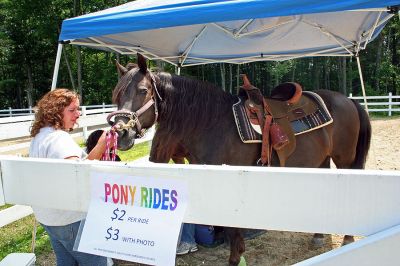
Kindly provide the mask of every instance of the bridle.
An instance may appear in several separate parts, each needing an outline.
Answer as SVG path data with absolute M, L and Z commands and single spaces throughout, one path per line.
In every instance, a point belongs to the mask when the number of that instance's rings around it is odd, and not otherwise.
M 107 121 L 112 127 L 113 131 L 121 131 L 125 129 L 134 128 L 136 127 L 137 131 L 135 138 L 141 138 L 145 134 L 147 129 L 143 129 L 141 124 L 138 118 L 152 106 L 154 105 L 155 111 L 155 115 L 153 125 L 157 121 L 158 117 L 158 102 L 157 104 L 158 98 L 161 102 L 163 100 L 159 93 L 156 85 L 156 81 L 154 75 L 151 71 L 147 70 L 147 72 L 151 79 L 151 83 L 153 88 L 153 92 L 150 100 L 148 101 L 141 107 L 137 110 L 133 112 L 128 110 L 123 110 L 125 109 L 115 111 L 111 113 L 107 116 Z M 120 121 L 115 125 L 111 120 L 114 116 L 125 117 L 129 119 L 127 123 Z M 130 83 L 133 80 L 131 79 Z

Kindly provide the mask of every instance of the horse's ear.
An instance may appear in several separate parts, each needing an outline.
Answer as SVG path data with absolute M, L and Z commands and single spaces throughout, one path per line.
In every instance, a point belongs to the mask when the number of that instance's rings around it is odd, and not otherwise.
M 148 73 L 147 72 L 147 63 L 145 57 L 139 53 L 137 53 L 137 60 L 140 71 L 144 74 Z
M 124 74 L 128 72 L 128 71 L 124 66 L 120 65 L 118 61 L 115 61 L 116 63 L 117 70 L 119 74 L 119 76 L 123 76 Z

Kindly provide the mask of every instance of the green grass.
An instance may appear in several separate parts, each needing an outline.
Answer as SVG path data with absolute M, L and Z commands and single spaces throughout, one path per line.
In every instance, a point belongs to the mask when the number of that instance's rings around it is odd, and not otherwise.
M 6 256 L 11 253 L 18 252 L 32 252 L 32 237 L 33 227 L 35 220 L 33 215 L 30 215 L 13 223 L 8 225 L 1 228 L 0 233 L 0 260 Z M 36 234 L 36 238 L 35 253 L 38 254 L 51 251 L 51 247 L 48 235 L 46 233 L 42 227 L 38 225 Z
M 119 151 L 117 152 L 120 157 L 122 161 L 132 161 L 145 156 L 149 154 L 151 148 L 149 142 L 144 142 L 134 146 L 133 148 L 127 151 Z
M 6 204 L 2 206 L 0 206 L 0 211 L 4 209 L 6 209 L 12 206 L 11 204 Z
M 32 233 L 35 220 L 33 215 L 30 215 L 13 223 L 3 227 L 0 230 L 0 260 L 1 260 L 10 253 L 21 252 L 32 252 Z M 127 151 L 118 151 L 118 155 L 120 156 L 122 161 L 131 161 L 140 158 L 149 154 L 150 148 L 149 141 L 136 145 L 131 149 Z M 48 236 L 44 229 L 38 223 L 36 237 L 35 253 L 37 257 L 43 254 L 52 252 L 50 241 Z M 8 204 L 0 207 L 0 210 L 5 209 L 13 205 Z

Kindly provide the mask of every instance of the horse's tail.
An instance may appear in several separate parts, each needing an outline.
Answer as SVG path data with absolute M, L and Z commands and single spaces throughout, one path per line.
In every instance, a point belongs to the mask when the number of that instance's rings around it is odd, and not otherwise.
M 351 166 L 351 169 L 364 169 L 367 156 L 370 146 L 372 130 L 371 129 L 371 125 L 368 114 L 356 100 L 352 99 L 353 102 L 357 109 L 360 122 L 360 127 L 357 144 L 356 149 L 356 155 L 354 160 Z

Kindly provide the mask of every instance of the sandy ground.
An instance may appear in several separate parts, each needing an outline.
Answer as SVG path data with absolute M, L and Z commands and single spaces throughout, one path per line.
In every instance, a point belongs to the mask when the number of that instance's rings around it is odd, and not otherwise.
M 322 247 L 316 248 L 311 244 L 312 234 L 274 231 L 270 231 L 251 240 L 246 240 L 246 250 L 244 256 L 248 265 L 290 265 L 303 260 L 331 250 L 340 246 L 343 236 L 337 235 L 326 235 Z M 372 120 L 372 127 L 373 131 L 371 147 L 366 166 L 367 169 L 396 170 L 400 170 L 400 118 L 394 118 L 396 119 Z M 201 265 L 210 266 L 227 265 L 227 261 L 229 256 L 229 250 L 223 244 L 215 248 L 211 248 L 199 247 L 199 251 L 191 254 L 177 257 L 176 262 L 177 266 L 196 266 Z M 36 265 L 54 265 L 54 254 L 47 254 L 38 257 Z M 141 265 L 134 263 L 126 262 L 116 260 L 115 265 Z
M 366 165 L 366 169 L 383 170 L 400 170 L 400 118 L 397 117 L 393 119 L 377 120 L 371 121 L 372 127 L 372 138 L 370 150 Z

